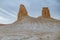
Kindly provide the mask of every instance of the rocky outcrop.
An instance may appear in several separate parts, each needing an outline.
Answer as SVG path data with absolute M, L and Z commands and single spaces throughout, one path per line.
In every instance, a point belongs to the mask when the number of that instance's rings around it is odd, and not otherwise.
M 18 15 L 18 19 L 16 20 L 20 21 L 22 18 L 23 17 L 28 16 L 27 11 L 24 5 L 22 4 L 21 3 Z
M 33 18 L 29 16 L 28 15 L 25 7 L 23 7 L 25 6 L 21 4 L 20 7 L 18 15 L 18 20 L 16 21 L 19 21 L 14 23 L 16 24 L 8 24 L 10 25 L 6 24 L 8 25 L 2 27 L 1 25 L 0 28 L 0 40 L 60 40 L 60 20 L 58 23 L 57 21 L 59 20 L 53 21 L 56 19 L 52 20 L 54 19 L 50 19 L 50 15 L 49 10 L 47 7 L 44 7 L 42 11 L 42 17 L 37 18 Z M 26 18 L 26 16 L 27 16 L 27 17 Z M 23 17 L 23 18 L 22 19 L 22 17 Z
M 50 18 L 50 13 L 48 7 L 43 7 L 42 12 L 42 17 L 46 18 Z

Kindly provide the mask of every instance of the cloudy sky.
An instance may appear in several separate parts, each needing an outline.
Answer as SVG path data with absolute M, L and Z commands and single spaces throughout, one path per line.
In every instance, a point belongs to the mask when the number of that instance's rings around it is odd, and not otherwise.
M 50 11 L 51 15 L 51 17 L 55 18 L 56 19 L 60 20 L 60 0 L 0 0 L 0 25 L 2 23 L 6 24 L 4 23 L 11 23 L 15 21 L 16 19 L 17 21 L 17 16 L 20 4 L 24 4 L 28 12 L 28 15 L 32 17 L 36 17 L 41 16 L 41 13 L 42 7 L 48 7 Z

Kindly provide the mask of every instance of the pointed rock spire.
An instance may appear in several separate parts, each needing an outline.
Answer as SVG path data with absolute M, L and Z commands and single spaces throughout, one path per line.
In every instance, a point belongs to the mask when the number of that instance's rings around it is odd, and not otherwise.
M 50 13 L 48 7 L 43 7 L 42 12 L 42 17 L 46 18 L 50 18 Z
M 28 16 L 27 11 L 24 5 L 22 4 L 21 3 L 18 15 L 18 20 L 21 20 L 23 18 L 21 17 Z

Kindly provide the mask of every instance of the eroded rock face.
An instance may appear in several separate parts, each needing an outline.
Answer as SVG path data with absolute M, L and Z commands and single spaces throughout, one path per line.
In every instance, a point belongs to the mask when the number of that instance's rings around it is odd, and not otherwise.
M 24 6 L 25 5 L 21 5 L 18 15 L 18 21 L 17 19 L 18 22 L 13 23 L 15 24 L 11 24 L 4 26 L 5 27 L 0 26 L 0 40 L 60 40 L 60 20 L 57 20 L 50 18 L 50 14 L 48 10 L 48 8 L 43 8 L 42 12 L 43 10 L 42 17 L 34 18 L 33 18 L 27 15 L 27 12 Z M 23 11 L 23 9 L 24 9 L 24 10 Z
M 42 17 L 46 18 L 50 18 L 51 17 L 50 14 L 48 7 L 43 7 L 42 12 Z
M 18 15 L 18 20 L 21 20 L 22 18 L 23 17 L 28 16 L 27 11 L 24 5 L 22 4 L 21 3 Z

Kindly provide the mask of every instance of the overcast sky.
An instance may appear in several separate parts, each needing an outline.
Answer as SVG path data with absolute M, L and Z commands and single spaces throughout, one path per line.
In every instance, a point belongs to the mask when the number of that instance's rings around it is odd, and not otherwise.
M 17 15 L 20 4 L 24 4 L 28 12 L 28 15 L 32 17 L 36 17 L 41 16 L 41 13 L 42 7 L 48 7 L 50 11 L 51 15 L 51 17 L 56 18 L 54 19 L 59 19 L 60 21 L 60 0 L 0 0 L 0 24 L 3 23 L 10 23 L 16 20 L 17 19 Z

